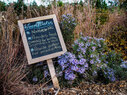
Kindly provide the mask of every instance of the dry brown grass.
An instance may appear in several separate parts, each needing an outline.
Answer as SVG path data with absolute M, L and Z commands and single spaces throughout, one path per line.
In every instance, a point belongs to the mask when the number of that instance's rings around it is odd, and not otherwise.
M 17 20 L 20 19 L 24 19 L 24 16 L 22 15 L 18 16 L 13 8 L 13 6 L 10 6 L 6 12 L 4 14 L 5 19 L 2 21 L 1 21 L 0 42 L 0 95 L 33 95 L 34 91 L 34 86 L 31 85 L 29 88 L 27 83 L 24 83 L 27 85 L 24 85 L 22 81 L 26 76 L 28 72 L 26 71 L 27 61 L 23 46 L 20 35 L 19 29 L 17 24 Z M 29 18 L 30 16 L 29 14 L 29 16 L 27 15 Z
M 108 22 L 107 22 L 103 25 L 101 29 L 101 33 L 103 36 L 105 38 L 111 34 L 113 30 L 113 28 L 114 28 L 120 25 L 123 26 L 124 25 L 124 21 L 126 21 L 127 17 L 125 12 L 122 10 L 119 12 L 117 10 L 114 12 L 109 14 L 109 18 Z M 124 27 L 126 27 L 125 25 Z

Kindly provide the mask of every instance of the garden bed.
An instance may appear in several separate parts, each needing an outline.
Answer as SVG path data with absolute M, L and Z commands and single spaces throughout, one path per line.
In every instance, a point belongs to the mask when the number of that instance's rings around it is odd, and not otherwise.
M 117 82 L 106 84 L 97 84 L 86 82 L 82 83 L 78 86 L 74 88 L 64 88 L 60 89 L 57 95 L 126 95 L 127 93 L 127 81 L 115 81 Z M 46 91 L 45 91 L 44 95 L 52 95 L 56 94 L 56 90 L 55 90 L 52 88 L 48 90 Z

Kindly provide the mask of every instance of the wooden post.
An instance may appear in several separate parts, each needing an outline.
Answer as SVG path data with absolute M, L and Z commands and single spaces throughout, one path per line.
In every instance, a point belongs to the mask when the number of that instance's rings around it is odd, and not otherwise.
M 56 76 L 55 70 L 52 59 L 48 59 L 47 62 L 50 73 L 51 77 L 54 87 L 55 88 L 57 88 L 58 89 L 59 87 L 60 89 L 58 80 Z

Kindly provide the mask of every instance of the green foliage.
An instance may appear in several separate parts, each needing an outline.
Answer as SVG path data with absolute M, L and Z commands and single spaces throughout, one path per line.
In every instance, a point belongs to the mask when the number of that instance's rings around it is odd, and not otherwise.
M 61 7 L 65 5 L 64 4 L 62 1 L 58 1 L 57 4 L 57 5 Z
M 99 8 L 103 9 L 107 9 L 108 7 L 105 1 L 106 0 L 97 0 L 96 3 L 96 8 L 99 9 Z
M 124 1 L 124 2 L 120 4 L 120 8 L 124 8 L 127 12 L 127 0 Z
M 121 56 L 120 52 L 119 54 L 114 51 L 112 51 L 108 53 L 106 59 L 108 63 L 108 65 L 107 63 L 108 67 L 113 68 L 115 71 L 115 75 L 118 80 L 119 80 L 127 78 L 127 69 L 121 68 L 122 63 L 124 63 L 122 59 L 121 60 Z
M 80 0 L 79 4 L 82 6 L 83 6 L 83 2 L 84 1 Z
M 121 58 L 121 54 L 120 53 L 118 54 L 114 51 L 112 51 L 108 53 L 106 59 L 107 60 L 109 64 L 107 65 L 111 68 L 115 68 L 116 64 L 118 66 L 120 66 L 120 65 L 122 62 Z
M 28 79 L 30 83 L 35 84 L 39 83 L 43 83 L 49 80 L 50 79 L 50 75 L 48 69 L 47 64 L 45 65 L 43 61 L 43 67 L 41 61 L 40 63 L 38 63 L 34 65 L 33 65 L 27 69 L 31 70 L 30 71 L 28 75 L 27 76 L 27 81 Z
M 0 11 L 5 11 L 6 10 L 6 6 L 5 2 L 0 1 Z
M 38 7 L 37 3 L 35 1 L 33 2 L 32 2 L 31 6 L 36 8 L 37 7 Z
M 97 9 L 96 11 L 97 13 L 95 22 L 96 22 L 97 25 L 99 21 L 101 23 L 98 25 L 103 25 L 104 23 L 108 21 L 109 17 L 109 13 L 108 10 L 102 9 Z
M 21 0 L 19 0 L 19 1 L 14 3 L 14 8 L 17 13 L 17 15 L 20 15 L 22 12 L 22 8 L 24 12 L 25 10 L 26 12 L 27 7 L 25 3 Z

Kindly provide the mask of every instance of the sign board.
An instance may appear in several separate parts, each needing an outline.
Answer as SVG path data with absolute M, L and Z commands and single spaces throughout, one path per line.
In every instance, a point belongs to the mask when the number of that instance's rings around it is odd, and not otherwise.
M 34 18 L 23 20 L 19 20 L 18 22 L 18 26 L 19 24 L 21 34 L 25 49 L 28 61 L 28 64 L 32 64 L 43 61 L 43 60 L 47 60 L 61 55 L 62 54 L 63 54 L 67 51 L 66 48 L 61 32 L 55 15 L 48 15 L 50 16 L 46 16 Z

